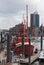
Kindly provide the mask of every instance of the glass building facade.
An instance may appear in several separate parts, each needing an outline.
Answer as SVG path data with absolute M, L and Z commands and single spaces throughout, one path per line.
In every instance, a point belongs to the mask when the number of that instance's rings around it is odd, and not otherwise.
M 35 14 L 31 14 L 30 19 L 30 26 L 39 27 L 39 14 L 37 13 L 33 13 Z

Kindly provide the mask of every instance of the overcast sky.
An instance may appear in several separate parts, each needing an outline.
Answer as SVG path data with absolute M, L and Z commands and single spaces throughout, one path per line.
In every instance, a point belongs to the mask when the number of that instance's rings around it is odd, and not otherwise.
M 8 29 L 16 25 L 17 24 L 21 23 L 23 19 L 22 18 L 24 13 L 24 18 L 26 15 L 26 0 L 0 0 L 0 29 Z M 28 5 L 29 5 L 28 9 L 29 15 L 28 13 L 29 19 L 30 17 L 31 12 L 32 14 L 34 11 L 38 11 L 38 13 L 40 16 L 40 25 L 43 24 L 44 26 L 44 0 L 28 0 Z M 28 25 L 30 25 L 30 19 L 29 20 Z

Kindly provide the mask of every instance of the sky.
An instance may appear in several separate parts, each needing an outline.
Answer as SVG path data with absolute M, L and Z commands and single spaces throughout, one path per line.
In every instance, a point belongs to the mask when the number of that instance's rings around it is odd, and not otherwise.
M 22 22 L 23 20 L 23 13 L 25 18 L 26 18 L 26 3 L 27 1 L 25 0 L 0 0 L 0 29 L 8 29 L 15 26 L 16 25 Z M 28 13 L 29 13 L 28 16 L 28 20 L 29 18 L 28 23 L 29 27 L 30 25 L 30 14 L 36 11 L 37 11 L 40 17 L 39 16 L 40 20 L 39 22 L 40 24 L 39 25 L 43 24 L 44 26 L 44 0 L 28 0 Z

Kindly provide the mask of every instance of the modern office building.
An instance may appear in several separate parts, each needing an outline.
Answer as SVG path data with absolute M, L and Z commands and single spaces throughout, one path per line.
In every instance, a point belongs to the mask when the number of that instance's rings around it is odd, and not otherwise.
M 39 27 L 39 16 L 38 12 L 34 12 L 34 13 L 30 15 L 30 26 L 33 27 Z

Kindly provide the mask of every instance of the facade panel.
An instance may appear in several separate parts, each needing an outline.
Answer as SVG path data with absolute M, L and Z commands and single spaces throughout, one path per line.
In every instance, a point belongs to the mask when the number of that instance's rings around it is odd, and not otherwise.
M 36 13 L 32 14 L 31 13 L 30 20 L 30 26 L 33 27 L 34 26 L 35 27 L 39 27 L 39 14 L 34 14 Z

